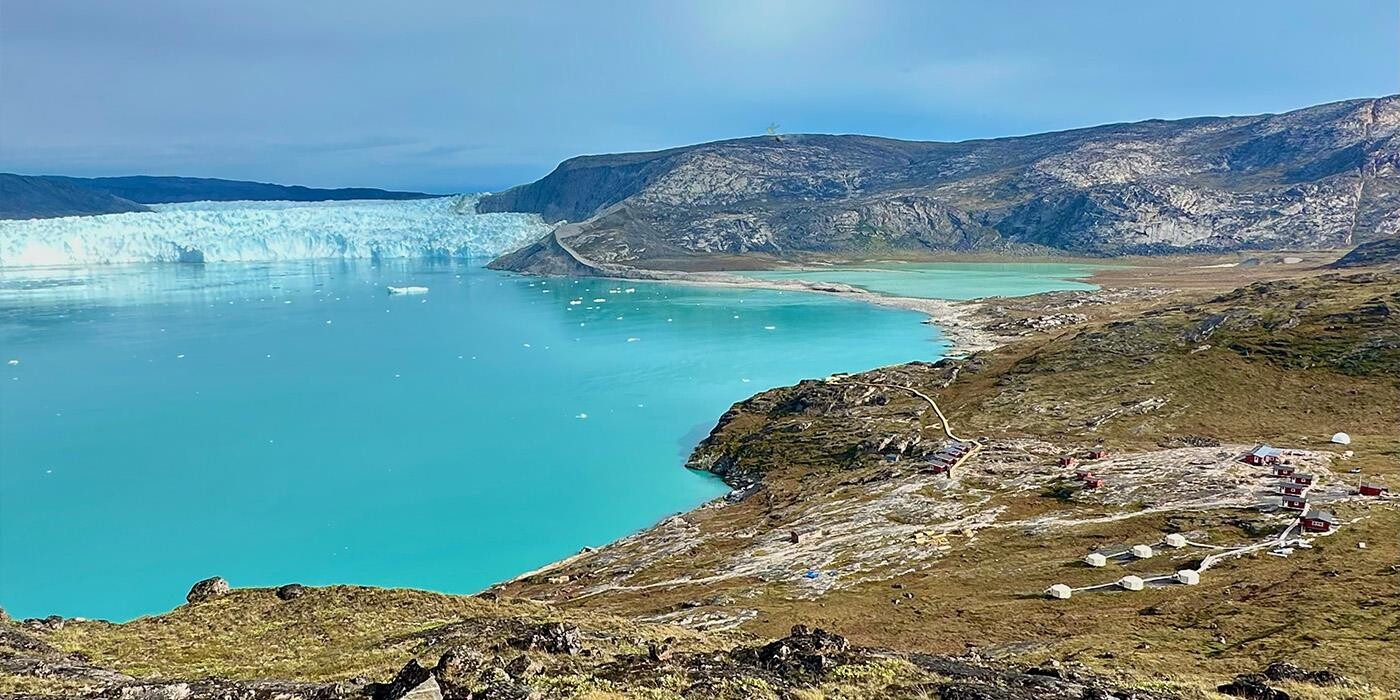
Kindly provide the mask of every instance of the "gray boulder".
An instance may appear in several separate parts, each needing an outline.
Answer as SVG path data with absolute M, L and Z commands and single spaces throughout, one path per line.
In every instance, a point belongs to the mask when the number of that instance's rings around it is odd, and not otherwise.
M 229 584 L 224 578 L 216 576 L 196 582 L 187 595 L 187 602 L 191 604 L 201 603 L 224 595 L 230 592 L 231 588 Z

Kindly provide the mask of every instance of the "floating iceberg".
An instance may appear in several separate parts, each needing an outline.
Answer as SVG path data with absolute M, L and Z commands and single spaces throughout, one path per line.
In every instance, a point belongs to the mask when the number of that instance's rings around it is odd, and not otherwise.
M 274 202 L 201 202 L 153 205 L 156 211 L 44 219 L 0 221 L 0 267 L 149 262 L 242 262 L 317 259 L 437 257 L 493 257 L 539 239 L 553 228 L 536 215 L 509 213 L 475 214 L 476 195 L 406 201 Z
M 388 286 L 387 290 L 390 295 L 416 295 L 427 294 L 430 288 L 423 286 L 406 286 L 402 287 Z

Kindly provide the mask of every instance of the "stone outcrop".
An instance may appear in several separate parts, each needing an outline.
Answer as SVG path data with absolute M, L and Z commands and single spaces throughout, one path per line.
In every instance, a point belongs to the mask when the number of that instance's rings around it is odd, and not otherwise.
M 229 593 L 231 589 L 229 584 L 224 578 L 216 576 L 196 582 L 187 595 L 187 602 L 191 604 L 200 603 Z
M 306 587 L 301 584 L 292 583 L 277 587 L 274 592 L 277 597 L 282 600 L 287 601 L 302 597 L 307 591 Z
M 562 236 L 568 247 L 594 263 L 664 267 L 697 258 L 757 253 L 782 258 L 817 253 L 834 256 L 928 251 L 1069 252 L 1103 255 L 1280 249 L 1326 249 L 1395 237 L 1400 230 L 1400 208 L 1388 194 L 1400 188 L 1400 97 L 1331 103 L 1276 115 L 1146 121 L 1011 138 L 951 143 L 901 141 L 863 136 L 800 135 L 739 139 L 646 153 L 592 156 L 567 160 L 545 178 L 480 200 L 479 211 L 534 212 L 553 222 L 575 222 Z M 549 274 L 578 272 L 558 245 L 544 241 L 496 262 L 497 267 Z
M 562 623 L 549 623 L 534 628 L 524 635 L 511 641 L 513 647 L 528 651 L 541 651 L 558 654 L 578 654 L 583 650 L 579 628 L 574 625 Z
M 819 628 L 809 628 L 804 625 L 795 625 L 788 636 L 769 643 L 759 648 L 743 648 L 731 653 L 737 660 L 775 672 L 784 677 L 819 676 L 840 662 L 841 656 L 850 649 L 846 638 Z

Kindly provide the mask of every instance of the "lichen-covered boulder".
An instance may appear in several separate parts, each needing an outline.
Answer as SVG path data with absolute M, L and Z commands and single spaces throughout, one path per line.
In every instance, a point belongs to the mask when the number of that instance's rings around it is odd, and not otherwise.
M 196 582 L 187 595 L 187 602 L 191 604 L 200 603 L 229 593 L 231 589 L 230 585 L 224 578 L 216 576 Z
M 300 597 L 307 592 L 306 587 L 301 584 L 294 583 L 281 586 L 275 589 L 275 595 L 280 599 L 286 601 L 292 600 Z

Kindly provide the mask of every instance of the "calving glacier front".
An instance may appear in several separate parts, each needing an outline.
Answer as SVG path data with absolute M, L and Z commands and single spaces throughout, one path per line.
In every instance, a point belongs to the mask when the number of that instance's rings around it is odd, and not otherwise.
M 0 267 L 149 262 L 241 262 L 333 258 L 422 257 L 493 257 L 540 238 L 552 228 L 534 214 L 475 213 L 476 195 L 408 201 L 274 202 L 207 202 L 155 205 L 157 211 L 0 222 Z

